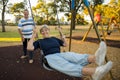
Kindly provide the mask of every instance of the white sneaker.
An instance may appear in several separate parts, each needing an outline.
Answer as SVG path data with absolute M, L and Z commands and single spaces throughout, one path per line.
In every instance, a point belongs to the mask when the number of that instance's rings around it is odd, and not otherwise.
M 24 55 L 19 58 L 24 59 L 28 57 L 26 56 L 24 56 Z
M 101 40 L 99 47 L 95 53 L 96 59 L 96 64 L 99 66 L 103 65 L 105 60 L 105 56 L 107 51 L 106 43 L 102 41 Z
M 33 59 L 31 59 L 30 58 L 29 63 L 33 63 Z
M 93 80 L 101 80 L 104 75 L 108 72 L 109 72 L 109 71 L 112 67 L 113 63 L 110 61 L 104 65 L 97 67 L 95 72 L 92 76 Z

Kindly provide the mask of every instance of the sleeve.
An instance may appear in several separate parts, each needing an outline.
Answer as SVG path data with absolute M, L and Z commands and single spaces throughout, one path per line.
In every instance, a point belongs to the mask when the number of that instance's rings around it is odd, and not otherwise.
M 63 46 L 64 42 L 61 40 L 55 37 L 52 38 L 54 38 L 59 42 L 60 46 Z
M 38 40 L 33 43 L 34 49 L 35 50 L 41 47 L 39 45 L 39 40 Z

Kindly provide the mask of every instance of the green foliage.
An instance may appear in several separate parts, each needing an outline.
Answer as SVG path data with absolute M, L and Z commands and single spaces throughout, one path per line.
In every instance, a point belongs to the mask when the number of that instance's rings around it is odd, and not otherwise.
M 5 25 L 10 26 L 17 26 L 17 23 L 8 23 Z
M 24 9 L 24 7 L 25 7 L 23 2 L 19 2 L 21 3 L 15 3 L 10 9 L 10 13 L 14 14 L 14 15 L 16 18 L 16 23 L 18 23 L 18 21 L 22 16 L 23 18 L 22 13 Z
M 118 23 L 119 21 L 120 23 L 120 13 L 119 15 L 120 11 L 120 6 L 119 8 L 120 4 L 120 1 L 116 2 L 114 1 L 116 0 L 111 0 L 111 2 L 107 5 L 97 5 L 95 8 L 95 13 L 101 13 L 102 17 L 102 20 L 104 24 L 108 24 L 108 23 L 112 17 L 115 17 Z
M 103 0 L 94 0 L 94 5 L 98 5 L 103 3 L 105 1 Z
M 76 17 L 76 24 L 79 24 L 84 25 L 88 24 L 84 19 L 84 17 L 79 14 L 77 14 Z
M 21 3 L 16 3 L 10 8 L 10 12 L 13 13 L 21 13 L 23 11 L 24 7 L 25 7 L 23 2 L 19 2 Z
M 37 25 L 42 25 L 43 23 L 43 17 L 35 16 L 34 18 Z
M 55 25 L 57 21 L 56 21 L 54 17 L 52 17 L 49 19 L 50 25 Z

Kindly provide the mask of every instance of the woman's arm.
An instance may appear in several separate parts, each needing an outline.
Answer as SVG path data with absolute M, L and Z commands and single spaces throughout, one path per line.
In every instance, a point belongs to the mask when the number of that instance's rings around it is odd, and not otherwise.
M 36 31 L 34 29 L 32 37 L 29 41 L 27 46 L 27 50 L 32 51 L 34 50 L 34 45 L 33 45 L 36 35 Z
M 61 38 L 64 43 L 63 44 L 64 48 L 65 47 L 67 46 L 67 42 L 64 34 Z
M 58 30 L 60 34 L 61 40 L 64 42 L 63 45 L 65 48 L 67 46 L 67 42 L 65 36 L 65 34 L 64 36 L 61 30 L 61 28 L 58 28 Z

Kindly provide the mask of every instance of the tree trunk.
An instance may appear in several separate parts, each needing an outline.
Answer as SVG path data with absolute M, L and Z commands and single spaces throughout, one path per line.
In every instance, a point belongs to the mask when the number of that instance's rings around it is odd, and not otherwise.
M 6 32 L 5 27 L 5 5 L 3 4 L 2 17 L 2 32 Z

